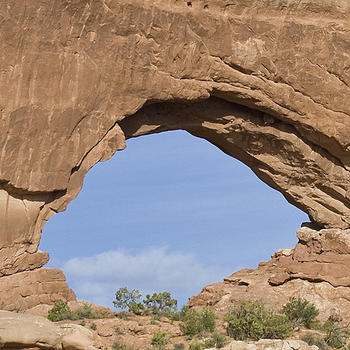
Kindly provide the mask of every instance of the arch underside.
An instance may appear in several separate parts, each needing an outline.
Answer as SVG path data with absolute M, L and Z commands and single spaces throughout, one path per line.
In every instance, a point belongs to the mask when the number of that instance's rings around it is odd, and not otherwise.
M 350 208 L 350 203 L 345 195 L 349 184 L 344 181 L 348 173 L 340 162 L 326 150 L 307 139 L 292 125 L 282 121 L 267 113 L 221 99 L 213 96 L 206 100 L 193 103 L 180 103 L 172 102 L 148 104 L 134 115 L 126 118 L 119 123 L 127 139 L 133 137 L 170 130 L 182 129 L 187 131 L 193 135 L 207 140 L 229 155 L 241 161 L 250 167 L 259 178 L 273 188 L 281 192 L 289 202 L 307 213 L 312 221 L 322 227 L 328 226 L 329 218 L 339 214 L 339 226 L 348 225 L 343 220 Z

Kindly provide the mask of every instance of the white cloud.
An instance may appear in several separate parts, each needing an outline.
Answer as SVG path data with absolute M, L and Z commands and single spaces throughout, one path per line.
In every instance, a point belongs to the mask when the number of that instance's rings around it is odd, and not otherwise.
M 185 253 L 168 251 L 168 249 L 162 248 L 148 248 L 137 254 L 130 254 L 119 250 L 115 251 L 109 251 L 89 257 L 80 257 L 71 259 L 62 267 L 67 276 L 72 287 L 79 297 L 91 302 L 109 306 L 114 297 L 114 293 L 118 288 L 126 286 L 130 289 L 137 289 L 144 293 L 168 291 L 181 302 L 186 302 L 188 297 L 199 292 L 207 284 L 220 281 L 234 271 L 213 266 L 204 266 L 197 261 L 194 256 Z

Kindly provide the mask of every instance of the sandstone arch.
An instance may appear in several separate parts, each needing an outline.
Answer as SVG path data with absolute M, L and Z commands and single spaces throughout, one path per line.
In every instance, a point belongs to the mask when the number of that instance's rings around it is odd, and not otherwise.
M 13 1 L 5 0 L 0 10 L 0 148 L 0 277 L 38 268 L 48 261 L 48 254 L 37 251 L 43 225 L 55 212 L 64 210 L 70 200 L 78 194 L 85 174 L 96 162 L 108 159 L 117 151 L 125 147 L 125 139 L 143 134 L 181 128 L 207 139 L 229 154 L 245 162 L 262 180 L 282 192 L 289 201 L 303 210 L 322 228 L 348 228 L 350 221 L 349 185 L 350 147 L 348 139 L 350 128 L 350 105 L 349 94 L 350 74 L 349 5 L 347 1 L 264 1 L 228 2 L 224 0 L 186 2 L 179 0 L 156 1 L 146 0 L 43 0 Z

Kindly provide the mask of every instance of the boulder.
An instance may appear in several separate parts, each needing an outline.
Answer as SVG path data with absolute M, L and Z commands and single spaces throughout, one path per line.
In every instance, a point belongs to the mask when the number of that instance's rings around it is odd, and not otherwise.
M 56 350 L 98 350 L 94 345 L 93 333 L 87 329 L 81 326 L 73 324 L 55 324 L 43 317 L 29 314 L 23 314 L 6 311 L 0 311 L 0 337 L 6 347 L 13 349 L 34 348 Z

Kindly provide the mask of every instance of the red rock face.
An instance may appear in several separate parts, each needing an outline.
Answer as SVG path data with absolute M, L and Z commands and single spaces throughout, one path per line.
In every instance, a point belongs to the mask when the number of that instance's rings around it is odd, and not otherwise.
M 40 268 L 47 260 L 47 255 L 37 252 L 43 226 L 54 213 L 64 210 L 69 202 L 79 194 L 85 174 L 97 162 L 109 159 L 115 152 L 124 148 L 126 138 L 174 129 L 184 129 L 215 144 L 225 152 L 247 164 L 260 179 L 279 191 L 293 204 L 305 211 L 322 228 L 350 228 L 349 182 L 350 84 L 350 48 L 349 29 L 350 9 L 347 1 L 292 1 L 287 4 L 283 1 L 249 0 L 233 4 L 220 0 L 209 1 L 153 0 L 74 1 L 48 0 L 36 1 L 4 0 L 0 10 L 0 275 L 4 276 Z

